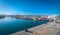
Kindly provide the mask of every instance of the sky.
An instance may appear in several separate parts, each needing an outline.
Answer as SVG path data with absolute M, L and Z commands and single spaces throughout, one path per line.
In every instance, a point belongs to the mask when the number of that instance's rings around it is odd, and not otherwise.
M 60 0 L 0 0 L 0 14 L 13 14 L 26 15 L 54 15 L 55 14 L 60 15 Z

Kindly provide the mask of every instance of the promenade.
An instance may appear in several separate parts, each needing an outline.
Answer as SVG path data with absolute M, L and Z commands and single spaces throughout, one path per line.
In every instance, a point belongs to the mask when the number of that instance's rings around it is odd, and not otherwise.
M 53 21 L 54 22 L 49 22 L 46 24 L 41 25 L 28 29 L 29 31 L 33 31 L 33 33 L 25 32 L 24 30 L 22 31 L 11 34 L 9 35 L 60 35 L 59 31 L 60 33 L 60 23 L 57 23 Z

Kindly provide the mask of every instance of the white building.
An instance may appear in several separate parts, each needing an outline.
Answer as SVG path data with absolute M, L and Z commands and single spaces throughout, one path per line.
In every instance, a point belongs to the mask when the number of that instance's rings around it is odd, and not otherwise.
M 49 19 L 51 20 L 49 21 L 54 20 L 55 23 L 56 19 L 56 16 L 58 15 L 52 15 L 47 17 L 49 18 L 47 19 Z

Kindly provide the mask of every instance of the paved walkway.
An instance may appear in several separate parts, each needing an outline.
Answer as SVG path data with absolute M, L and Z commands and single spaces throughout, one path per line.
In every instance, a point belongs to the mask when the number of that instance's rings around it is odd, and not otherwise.
M 47 23 L 49 24 L 45 24 L 38 26 L 28 29 L 31 31 L 33 31 L 33 33 L 31 33 L 23 31 L 12 34 L 10 35 L 60 35 L 60 23 L 52 22 Z

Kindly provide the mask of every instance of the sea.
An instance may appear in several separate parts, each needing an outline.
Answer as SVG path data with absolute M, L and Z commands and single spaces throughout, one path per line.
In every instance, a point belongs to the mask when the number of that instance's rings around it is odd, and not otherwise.
M 30 20 L 26 20 L 18 19 L 10 17 L 7 17 L 0 19 L 0 35 L 7 35 L 20 31 L 24 30 L 35 27 L 36 26 L 44 24 L 47 24 L 49 22 L 47 20 L 43 21 L 38 21 Z

